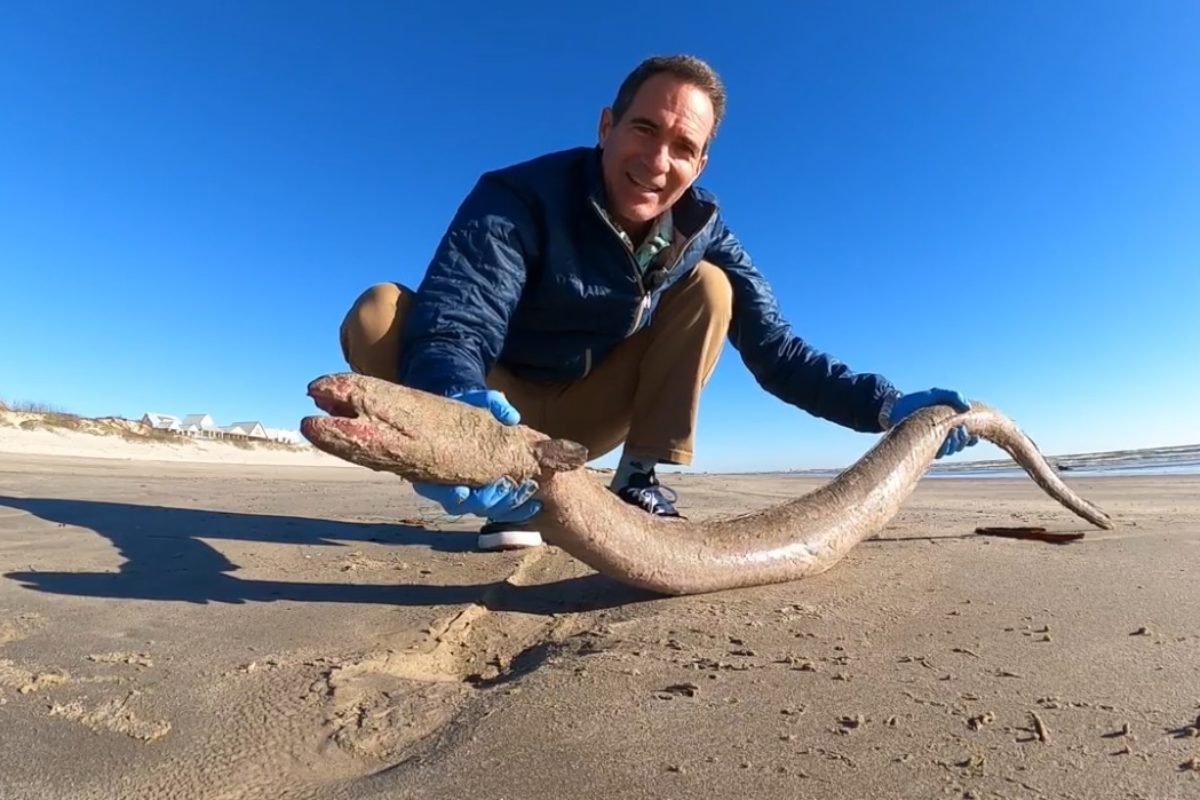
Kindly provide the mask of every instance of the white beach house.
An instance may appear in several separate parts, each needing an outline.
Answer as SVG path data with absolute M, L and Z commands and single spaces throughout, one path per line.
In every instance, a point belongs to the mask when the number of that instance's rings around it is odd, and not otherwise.
M 221 428 L 221 430 L 230 435 L 241 436 L 249 438 L 259 438 L 264 439 L 268 438 L 265 429 L 260 422 L 254 421 L 245 421 L 241 422 L 236 422 L 228 426 Z
M 211 416 L 206 414 L 190 414 L 184 417 L 180 424 L 180 430 L 186 435 L 205 438 L 217 438 L 219 430 Z
M 197 438 L 224 439 L 228 438 L 243 439 L 262 439 L 297 445 L 308 446 L 298 430 L 267 428 L 258 421 L 239 421 L 226 426 L 217 426 L 210 414 L 189 414 L 181 419 L 173 415 L 148 412 L 139 420 L 142 424 L 152 428 Z
M 179 419 L 172 415 L 156 413 L 145 413 L 140 421 L 142 425 L 146 425 L 154 429 L 165 430 L 171 432 L 181 432 L 181 424 Z

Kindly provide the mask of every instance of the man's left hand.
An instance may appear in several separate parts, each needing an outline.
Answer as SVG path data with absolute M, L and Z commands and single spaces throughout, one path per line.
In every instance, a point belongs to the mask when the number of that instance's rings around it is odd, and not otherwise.
M 970 405 L 960 392 L 950 390 L 934 388 L 918 392 L 905 394 L 896 399 L 890 413 L 889 422 L 893 426 L 921 408 L 938 405 L 950 405 L 960 412 L 970 411 Z M 965 427 L 960 426 L 950 432 L 936 455 L 937 459 L 959 452 L 965 448 L 977 444 L 978 437 L 969 435 Z

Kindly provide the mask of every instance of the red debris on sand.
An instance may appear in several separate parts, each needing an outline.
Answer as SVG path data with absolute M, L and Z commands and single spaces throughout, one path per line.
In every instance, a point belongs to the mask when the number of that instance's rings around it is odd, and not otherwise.
M 1084 538 L 1085 532 L 1052 532 L 1043 527 L 1020 526 L 1016 527 L 979 527 L 975 529 L 975 534 L 1010 538 L 1042 541 L 1059 544 L 1064 544 Z

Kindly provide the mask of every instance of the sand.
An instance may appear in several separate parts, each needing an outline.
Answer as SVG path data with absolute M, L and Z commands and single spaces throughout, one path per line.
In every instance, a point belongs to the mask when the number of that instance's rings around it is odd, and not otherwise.
M 1200 795 L 1200 476 L 1085 478 L 1070 482 L 1116 517 L 1121 527 L 1064 546 L 975 536 L 976 525 L 1040 524 L 1061 531 L 1082 527 L 1025 479 L 926 479 L 894 523 L 826 574 L 800 582 L 685 598 L 660 599 L 613 584 L 553 547 L 514 553 L 476 553 L 471 519 L 445 519 L 396 478 L 355 468 L 102 459 L 8 453 L 0 457 L 0 799 L 67 800 L 78 798 L 478 798 L 645 797 L 1182 798 Z M 685 512 L 696 517 L 751 510 L 797 495 L 821 481 L 787 476 L 681 476 L 675 482 Z

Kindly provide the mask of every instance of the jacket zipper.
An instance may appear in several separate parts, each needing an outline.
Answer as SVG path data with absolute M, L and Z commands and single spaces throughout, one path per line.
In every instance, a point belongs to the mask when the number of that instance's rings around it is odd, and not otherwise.
M 597 215 L 617 237 L 628 259 L 642 295 L 635 320 L 627 335 L 635 333 L 651 303 L 651 294 L 647 291 L 640 271 L 632 253 L 621 238 L 620 233 L 600 207 L 593 197 L 590 202 Z M 682 256 L 708 224 L 708 219 L 693 235 L 686 240 L 668 270 L 673 270 L 678 264 Z
M 641 298 L 633 325 L 627 332 L 627 336 L 633 334 L 637 329 L 650 303 L 651 297 L 644 284 L 641 273 L 633 256 L 621 238 L 620 234 L 611 221 L 604 213 L 593 197 L 590 202 L 596 214 L 617 238 L 620 245 L 628 260 L 641 293 Z
M 636 331 L 641 322 L 645 314 L 649 309 L 651 301 L 651 295 L 645 292 L 633 326 L 629 332 L 631 334 Z M 682 257 L 682 255 L 690 246 L 704 228 L 703 227 L 686 240 L 678 252 L 679 253 L 667 270 L 669 272 L 677 267 Z
M 617 238 L 624 253 L 626 254 L 628 262 L 632 268 L 636 280 L 641 291 L 645 293 L 645 288 L 638 265 L 629 249 L 621 238 L 621 234 L 593 198 L 590 202 L 597 216 L 601 219 Z
M 627 334 L 630 335 L 637 331 L 646 312 L 649 308 L 651 301 L 651 295 L 648 293 L 644 293 L 640 302 L 634 322 Z

